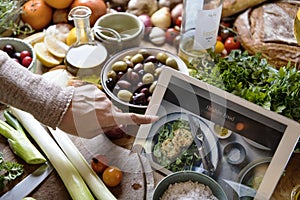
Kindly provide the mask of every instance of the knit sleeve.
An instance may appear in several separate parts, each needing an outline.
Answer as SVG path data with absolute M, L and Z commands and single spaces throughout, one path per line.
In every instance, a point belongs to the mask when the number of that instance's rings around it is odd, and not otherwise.
M 11 59 L 9 57 L 6 53 L 0 50 L 0 101 L 3 103 L 17 108 L 30 113 L 38 120 L 45 125 L 55 128 L 59 125 L 70 104 L 73 94 L 74 88 L 70 87 L 62 88 L 50 83 L 41 76 L 31 72 Z

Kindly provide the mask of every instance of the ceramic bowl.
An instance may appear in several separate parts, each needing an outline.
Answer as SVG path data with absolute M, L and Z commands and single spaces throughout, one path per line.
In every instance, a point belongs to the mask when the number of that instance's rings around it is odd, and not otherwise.
M 223 151 L 223 155 L 227 162 L 233 165 L 239 165 L 243 163 L 246 159 L 246 150 L 240 143 L 234 142 L 230 142 L 224 147 Z
M 108 74 L 110 74 L 113 68 L 113 66 L 116 62 L 124 60 L 125 57 L 132 57 L 136 55 L 143 50 L 144 54 L 146 51 L 148 55 L 156 57 L 158 53 L 164 53 L 170 58 L 176 61 L 179 70 L 183 73 L 188 74 L 188 70 L 184 62 L 176 55 L 170 52 L 161 49 L 155 48 L 145 48 L 137 47 L 135 48 L 127 49 L 120 52 L 112 57 L 106 62 L 101 71 L 100 77 L 102 86 L 107 95 L 111 98 L 113 102 L 117 104 L 118 107 L 125 111 L 130 111 L 142 113 L 146 110 L 148 104 L 148 100 L 146 103 L 142 103 L 137 104 L 130 101 L 124 101 L 118 98 L 117 94 L 120 89 L 124 90 L 124 88 L 117 87 L 116 81 L 111 83 L 109 80 Z M 127 81 L 130 85 L 130 89 L 128 89 L 133 95 L 138 90 L 144 86 L 150 88 L 151 84 L 142 84 L 142 80 L 143 74 L 139 72 L 138 77 L 139 77 L 137 81 Z M 123 73 L 122 77 L 118 75 L 117 80 L 128 80 L 128 69 L 131 68 L 130 71 L 135 71 L 137 74 L 140 70 L 135 69 L 135 66 L 131 66 L 126 69 Z M 159 75 L 152 73 L 155 78 L 153 82 L 157 79 Z M 145 59 L 140 63 L 144 63 L 146 59 Z M 164 68 L 161 65 L 160 68 Z M 147 101 L 149 98 L 147 97 Z M 147 95 L 148 96 L 152 95 Z
M 214 134 L 220 139 L 225 139 L 229 138 L 232 134 L 232 131 L 226 128 L 225 128 L 218 124 L 213 124 L 212 126 L 211 124 L 211 129 L 212 129 Z
M 112 54 L 123 49 L 131 48 L 139 46 L 144 36 L 145 27 L 141 20 L 135 15 L 125 12 L 119 12 L 115 13 L 111 13 L 101 16 L 96 22 L 94 26 L 94 31 L 96 39 L 103 42 L 104 45 L 107 49 L 110 54 Z M 106 31 L 98 31 L 96 27 L 101 27 L 110 29 L 115 30 L 120 37 L 121 37 L 121 41 L 118 41 L 117 37 Z
M 270 163 L 272 158 L 270 157 L 264 157 L 266 158 L 261 158 L 253 161 L 246 165 L 240 172 L 237 178 L 237 182 L 244 186 L 252 188 L 255 190 L 256 190 L 259 188 L 260 184 L 262 181 L 266 171 Z M 241 192 L 243 188 L 242 186 L 241 190 Z
M 24 50 L 28 50 L 31 53 L 32 57 L 32 61 L 30 65 L 28 66 L 28 70 L 35 72 L 37 63 L 37 60 L 35 52 L 32 46 L 32 45 L 21 39 L 9 37 L 4 37 L 0 38 L 0 47 L 1 51 L 3 49 L 5 45 L 10 44 L 14 47 L 16 52 L 20 52 Z
M 192 182 L 196 182 L 201 183 L 209 187 L 211 190 L 214 196 L 215 196 L 220 200 L 226 200 L 228 199 L 226 194 L 222 188 L 215 180 L 208 176 L 204 174 L 196 172 L 190 171 L 180 171 L 182 172 L 177 172 L 169 175 L 167 176 L 159 182 L 154 191 L 153 195 L 152 200 L 158 200 L 163 196 L 164 192 L 168 189 L 169 185 L 176 183 L 185 182 L 191 180 Z

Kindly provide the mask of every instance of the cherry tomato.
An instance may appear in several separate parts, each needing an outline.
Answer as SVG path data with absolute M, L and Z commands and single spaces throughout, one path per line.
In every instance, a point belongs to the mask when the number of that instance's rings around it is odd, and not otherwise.
M 220 54 L 220 52 L 221 54 L 224 49 L 224 45 L 221 41 L 217 41 L 215 47 L 215 52 Z
M 101 154 L 94 156 L 91 161 L 91 166 L 94 171 L 98 174 L 99 174 L 103 173 L 106 168 L 108 167 L 108 162 L 109 164 L 108 158 L 104 155 L 99 155 Z
M 225 40 L 224 44 L 225 48 L 229 54 L 232 50 L 239 49 L 240 49 L 241 45 L 239 41 L 234 37 L 229 37 Z
M 26 56 L 22 59 L 22 63 L 21 64 L 25 67 L 29 67 L 29 65 L 30 65 L 32 61 L 32 57 L 28 56 Z
M 121 170 L 118 167 L 114 166 L 108 166 L 104 171 L 102 175 L 102 179 L 105 184 L 110 187 L 114 187 L 120 184 L 123 175 Z
M 31 53 L 29 51 L 25 50 L 24 50 L 20 52 L 20 59 L 22 60 L 27 56 L 31 57 Z

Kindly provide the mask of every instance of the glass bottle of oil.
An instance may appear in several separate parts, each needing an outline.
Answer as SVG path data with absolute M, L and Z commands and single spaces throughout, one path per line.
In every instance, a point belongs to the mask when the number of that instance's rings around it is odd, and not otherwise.
M 221 17 L 222 5 L 223 0 L 183 0 L 183 4 L 184 8 L 183 10 L 181 31 L 179 49 L 178 56 L 185 62 L 189 68 L 194 68 L 198 69 L 199 65 L 202 65 L 206 60 L 210 59 L 209 52 L 214 51 L 215 43 L 216 43 L 218 30 Z
M 94 40 L 94 36 L 92 32 L 90 27 L 90 23 L 89 19 L 92 12 L 88 7 L 84 6 L 77 6 L 72 9 L 69 14 L 68 17 L 69 20 L 74 20 L 74 24 L 76 29 L 77 40 L 69 49 L 66 54 L 65 61 L 66 67 L 69 72 L 74 75 L 80 78 L 86 78 L 99 77 L 102 66 L 105 60 L 107 59 L 108 55 L 106 48 L 101 44 Z

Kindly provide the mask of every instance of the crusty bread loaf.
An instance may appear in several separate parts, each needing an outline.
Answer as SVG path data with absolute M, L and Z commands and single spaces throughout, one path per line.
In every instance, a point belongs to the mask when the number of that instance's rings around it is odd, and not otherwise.
M 293 63 L 300 64 L 300 46 L 298 45 L 294 35 L 293 28 L 294 19 L 299 5 L 294 2 L 281 2 L 279 3 L 266 3 L 256 8 L 249 9 L 237 17 L 234 24 L 243 47 L 251 54 L 260 53 L 267 58 L 270 63 L 271 64 L 278 68 L 286 65 L 289 61 Z
M 222 17 L 226 17 L 234 15 L 247 9 L 257 5 L 266 1 L 267 0 L 224 0 L 223 2 L 222 13 Z

